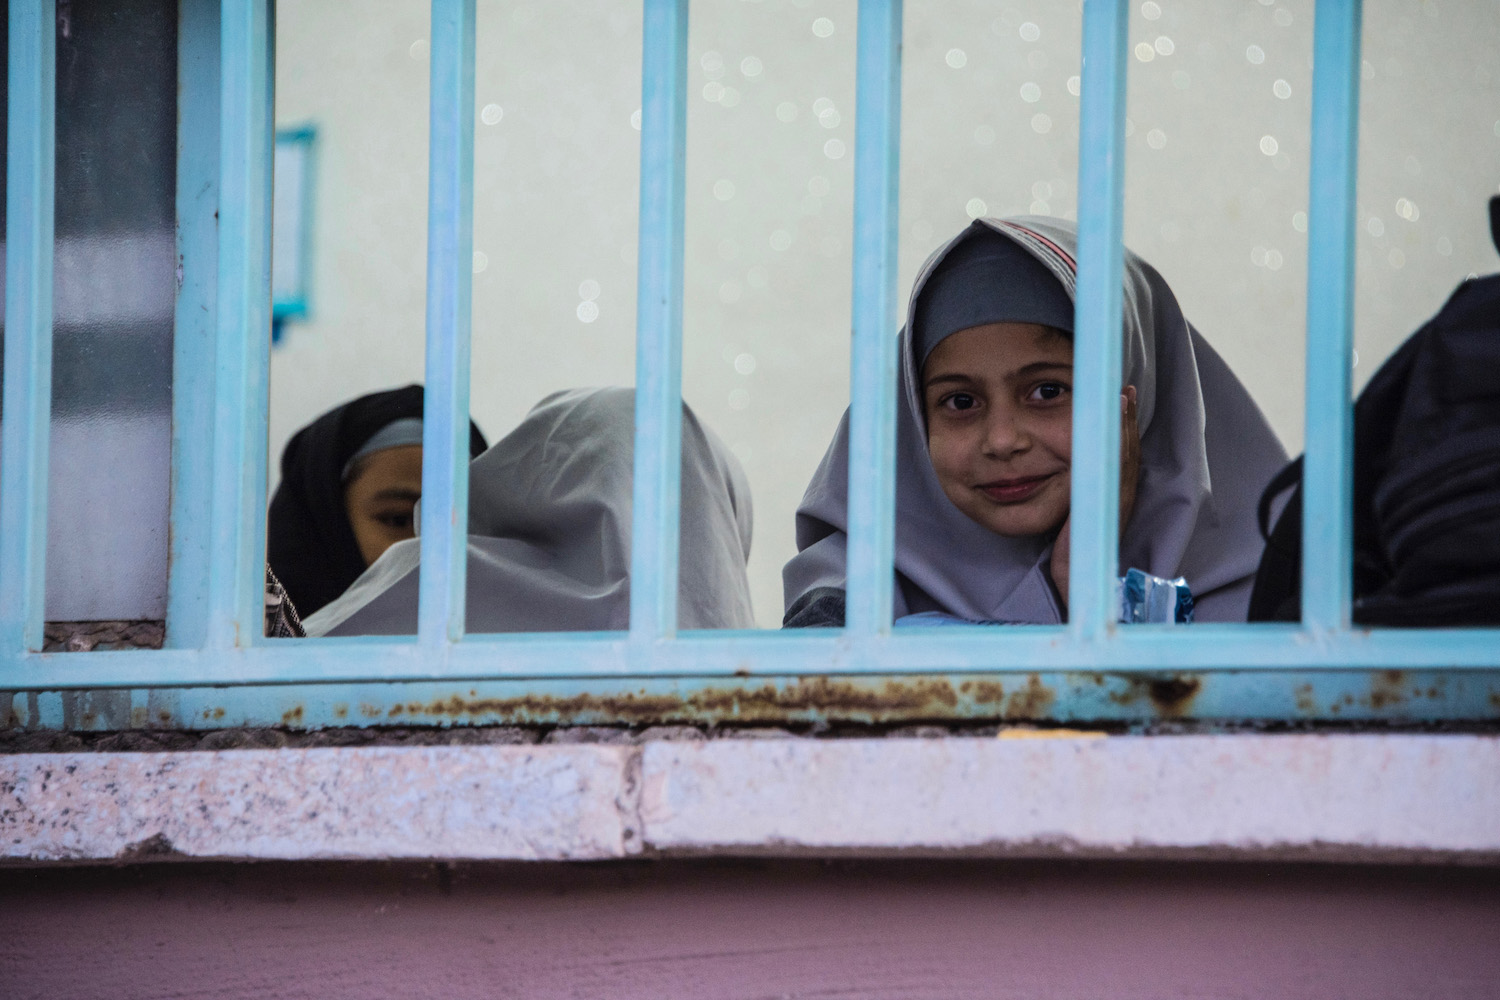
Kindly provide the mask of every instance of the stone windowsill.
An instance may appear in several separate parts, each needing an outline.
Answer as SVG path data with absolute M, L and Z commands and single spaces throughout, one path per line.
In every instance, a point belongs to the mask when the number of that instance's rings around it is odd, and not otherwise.
M 1026 738 L 669 740 L 502 745 L 325 747 L 217 751 L 28 753 L 0 755 L 0 858 L 13 863 L 187 859 L 308 859 L 572 860 L 681 855 L 1198 857 L 1235 859 L 1500 863 L 1500 736 L 1445 734 L 1272 734 L 1109 736 L 1022 730 Z

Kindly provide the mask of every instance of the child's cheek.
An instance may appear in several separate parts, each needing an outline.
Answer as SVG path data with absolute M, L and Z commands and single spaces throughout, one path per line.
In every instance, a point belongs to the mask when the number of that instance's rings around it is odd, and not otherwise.
M 1038 429 L 1038 437 L 1053 454 L 1065 462 L 1071 463 L 1072 433 L 1071 408 L 1061 410 L 1042 422 Z
M 939 479 L 945 486 L 956 481 L 965 479 L 969 462 L 969 447 L 962 434 L 956 434 L 952 428 L 938 427 L 931 432 L 929 440 L 929 451 L 935 471 Z

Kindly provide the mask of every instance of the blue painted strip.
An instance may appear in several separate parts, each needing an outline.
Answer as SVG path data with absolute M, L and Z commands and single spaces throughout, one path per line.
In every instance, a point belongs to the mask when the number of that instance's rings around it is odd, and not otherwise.
M 473 123 L 475 0 L 433 0 L 432 11 L 426 361 L 423 480 L 420 529 L 422 540 L 418 629 L 423 646 L 434 647 L 461 639 L 464 630 L 468 509 L 469 424 L 473 201 Z
M 799 634 L 768 632 L 689 633 L 653 647 L 649 661 L 641 661 L 637 646 L 621 633 L 516 635 L 500 640 L 472 638 L 432 649 L 409 640 L 367 639 L 282 640 L 246 649 L 137 651 L 8 655 L 0 663 L 10 688 L 158 687 L 344 681 L 640 676 L 646 674 L 706 678 L 731 676 L 933 674 L 962 672 L 1001 676 L 1046 669 L 1132 673 L 1312 670 L 1500 670 L 1500 630 L 1391 630 L 1333 633 L 1313 644 L 1297 625 L 1197 625 L 1185 628 L 1141 626 L 1118 630 L 1109 642 L 1080 641 L 1069 627 L 988 627 L 937 630 L 895 629 L 890 635 L 857 640 L 839 631 Z
M 12 0 L 9 7 L 6 264 L 3 413 L 0 417 L 0 596 L 0 658 L 41 648 L 43 642 L 52 362 L 55 116 L 55 3 L 51 0 Z M 21 664 L 11 659 L 0 670 L 0 677 Z
M 686 121 L 687 0 L 645 0 L 643 39 L 638 294 L 630 632 L 640 644 L 673 636 L 677 623 L 682 394 L 681 368 Z
M 861 0 L 858 19 L 853 282 L 849 470 L 849 539 L 847 557 L 846 629 L 854 636 L 882 635 L 891 628 L 895 507 L 894 483 L 896 342 L 891 332 L 896 311 L 896 278 L 900 134 L 902 0 Z
M 1351 391 L 1356 164 L 1359 103 L 1361 6 L 1360 0 L 1319 0 L 1315 10 L 1309 221 L 1306 401 L 1306 456 L 1303 493 L 1303 624 L 1313 634 L 1349 628 L 1352 592 Z
M 314 237 L 318 162 L 316 126 L 308 124 L 293 128 L 277 129 L 274 138 L 277 148 L 289 143 L 301 147 L 303 174 L 298 214 L 304 223 L 301 227 L 298 251 L 300 265 L 297 277 L 297 294 L 277 300 L 273 279 L 273 320 L 306 319 L 310 313 L 309 303 L 313 296 L 314 260 Z M 278 323 L 273 330 L 273 341 L 277 339 L 282 323 Z
M 1410 672 L 1397 676 L 1382 672 L 1233 673 L 1158 677 L 1065 673 L 1051 670 L 994 678 L 964 672 L 948 677 L 892 676 L 826 679 L 821 677 L 733 678 L 705 681 L 653 677 L 594 680 L 488 680 L 469 683 L 282 685 L 235 689 L 200 687 L 169 691 L 95 691 L 0 694 L 0 714 L 9 706 L 21 728 L 107 731 L 123 729 L 196 729 L 272 726 L 311 729 L 339 726 L 437 726 L 535 724 L 639 725 L 667 721 L 724 724 L 843 721 L 873 723 L 946 718 L 961 721 L 1048 719 L 1064 722 L 1144 722 L 1167 718 L 1210 720 L 1328 720 L 1349 721 L 1492 720 L 1500 717 L 1500 672 L 1456 674 L 1439 671 Z
M 178 66 L 177 235 L 179 271 L 174 333 L 172 463 L 166 646 L 191 649 L 202 645 L 207 636 L 208 606 L 204 581 L 209 578 L 211 519 L 203 501 L 213 490 L 216 307 L 220 84 L 220 12 L 217 3 L 183 3 L 179 13 Z
M 1084 8 L 1079 170 L 1079 240 L 1075 330 L 1075 386 L 1073 422 L 1069 620 L 1073 632 L 1082 641 L 1106 640 L 1115 630 L 1114 583 L 1118 570 L 1118 545 L 1123 239 L 1124 123 L 1129 6 L 1127 0 L 1086 0 Z
M 271 89 L 273 85 L 270 18 L 267 0 L 224 0 L 221 8 L 219 192 L 220 196 L 214 403 L 214 458 L 209 561 L 207 645 L 217 648 L 246 647 L 262 633 L 269 337 L 271 324 L 270 227 L 272 166 Z

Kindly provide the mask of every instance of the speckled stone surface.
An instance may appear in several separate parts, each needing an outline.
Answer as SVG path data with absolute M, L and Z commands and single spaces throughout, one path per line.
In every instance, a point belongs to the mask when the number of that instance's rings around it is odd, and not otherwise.
M 758 851 L 774 845 L 775 852 L 950 852 L 1005 855 L 1166 856 L 1423 860 L 1443 857 L 1500 860 L 1500 739 L 1486 736 L 1391 734 L 1374 735 L 1056 736 L 1039 731 L 1030 739 L 968 740 L 938 739 L 764 742 L 748 748 L 726 743 L 648 745 L 643 749 L 641 814 L 651 848 L 671 853 Z
M 0 833 L 6 857 L 40 860 L 160 858 L 166 856 L 238 858 L 411 858 L 582 859 L 620 857 L 639 848 L 632 759 L 605 745 L 562 747 L 411 747 L 118 754 L 101 753 L 13 755 L 0 762 Z
M 178 858 L 568 860 L 655 855 L 905 855 L 1175 857 L 1500 864 L 1500 736 L 1406 734 L 1129 736 L 1032 731 L 1005 738 L 674 740 L 513 745 L 361 747 L 137 753 L 37 753 L 0 756 L 0 859 L 21 862 Z

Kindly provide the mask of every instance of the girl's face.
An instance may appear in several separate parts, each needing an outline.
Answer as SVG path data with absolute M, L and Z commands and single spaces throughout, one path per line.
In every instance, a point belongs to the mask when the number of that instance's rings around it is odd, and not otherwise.
M 408 445 L 384 449 L 370 454 L 357 465 L 345 487 L 346 512 L 365 564 L 370 565 L 388 548 L 397 542 L 415 537 L 414 509 L 421 492 L 422 445 Z
M 1057 531 L 1067 519 L 1070 507 L 1072 341 L 1062 332 L 1035 324 L 997 323 L 965 329 L 942 340 L 928 357 L 922 376 L 929 451 L 935 473 L 947 497 L 968 517 L 997 534 L 1008 536 L 1040 535 Z

